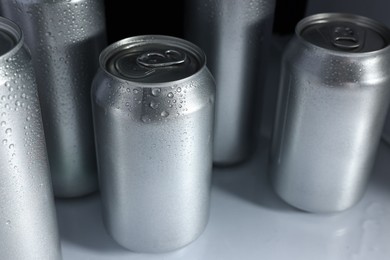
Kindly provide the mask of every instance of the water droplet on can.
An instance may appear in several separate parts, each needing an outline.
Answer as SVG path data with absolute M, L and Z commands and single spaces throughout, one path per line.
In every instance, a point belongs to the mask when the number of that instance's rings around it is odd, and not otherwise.
M 154 109 L 156 109 L 158 107 L 158 103 L 152 101 L 151 103 L 150 101 L 150 107 Z
M 153 89 L 152 90 L 152 95 L 155 96 L 159 96 L 160 92 L 161 94 L 161 89 L 159 88 L 155 88 Z
M 151 121 L 151 120 L 147 115 L 143 115 L 141 118 L 142 121 L 146 123 Z

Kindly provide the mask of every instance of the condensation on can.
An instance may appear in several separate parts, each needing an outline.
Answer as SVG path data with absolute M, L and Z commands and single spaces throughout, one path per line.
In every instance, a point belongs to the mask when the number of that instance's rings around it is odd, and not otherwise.
M 29 259 L 58 260 L 62 259 L 57 221 L 47 153 L 45 143 L 44 134 L 38 95 L 36 80 L 29 50 L 24 41 L 23 33 L 13 21 L 0 17 L 0 167 L 0 259 Z
M 189 42 L 179 38 L 161 35 L 142 35 L 123 39 L 108 46 L 100 55 L 100 68 L 94 79 L 92 87 L 92 106 L 98 162 L 100 190 L 102 197 L 104 222 L 108 231 L 117 242 L 129 250 L 140 252 L 164 252 L 178 249 L 194 241 L 203 231 L 208 221 L 212 165 L 212 152 L 215 85 L 214 80 L 206 65 L 206 58 L 201 49 Z
M 303 210 L 313 212 L 335 212 L 345 210 L 356 204 L 363 195 L 375 161 L 376 153 L 390 100 L 390 30 L 380 23 L 369 18 L 352 14 L 334 13 L 322 13 L 303 18 L 296 26 L 296 34 L 288 45 L 283 55 L 277 113 L 274 128 L 270 158 L 272 182 L 277 193 L 288 203 Z
M 15 0 L 13 1 L 0 1 L 0 6 L 4 16 L 14 20 L 24 30 L 26 42 L 30 48 L 37 79 L 47 146 L 51 170 L 54 192 L 57 197 L 78 197 L 98 191 L 96 160 L 93 133 L 90 92 L 93 77 L 99 65 L 98 58 L 101 51 L 106 45 L 106 32 L 104 0 L 77 0 L 59 1 L 37 0 Z

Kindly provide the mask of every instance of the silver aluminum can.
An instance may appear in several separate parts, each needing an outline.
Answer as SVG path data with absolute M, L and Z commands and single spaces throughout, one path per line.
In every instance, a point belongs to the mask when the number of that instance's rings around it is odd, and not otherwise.
M 275 0 L 243 0 L 239 1 L 233 0 L 186 0 L 185 5 L 185 38 L 201 47 L 206 53 L 209 69 L 215 78 L 217 86 L 214 149 L 213 161 L 216 166 L 229 166 L 241 163 L 250 158 L 256 148 L 257 139 L 261 120 L 260 116 L 262 103 L 261 98 L 265 83 L 268 53 L 270 44 L 275 6 Z
M 101 51 L 106 45 L 105 13 L 103 0 L 15 0 L 11 1 L 1 1 L 0 5 L 3 11 L 3 15 L 13 20 L 22 27 L 26 36 L 26 41 L 31 50 L 37 78 L 49 159 L 55 195 L 59 197 L 72 197 L 81 196 L 96 191 L 98 187 L 96 159 L 93 134 L 93 127 L 90 100 L 90 90 L 93 77 L 98 67 L 98 58 Z
M 40 107 L 38 97 L 37 86 L 30 54 L 28 48 L 25 44 L 22 32 L 15 23 L 0 16 L 0 167 L 0 259 L 24 260 L 29 259 L 58 260 L 62 258 L 61 253 L 54 200 L 47 153 L 46 148 Z
M 281 198 L 290 204 L 305 211 L 314 212 L 338 212 L 349 208 L 358 202 L 364 194 L 367 182 L 373 167 L 390 99 L 390 30 L 375 20 L 353 14 L 335 13 L 320 13 L 302 19 L 296 26 L 296 33 L 283 53 L 278 105 L 271 147 L 271 171 L 274 188 Z
M 212 165 L 212 145 L 213 137 L 215 85 L 214 80 L 206 65 L 205 55 L 200 48 L 183 39 L 161 35 L 141 35 L 120 40 L 107 47 L 100 55 L 100 68 L 94 79 L 92 86 L 92 103 L 101 195 L 103 206 L 104 223 L 109 233 L 120 244 L 131 251 L 144 252 L 164 252 L 181 248 L 195 240 L 203 231 L 208 221 Z

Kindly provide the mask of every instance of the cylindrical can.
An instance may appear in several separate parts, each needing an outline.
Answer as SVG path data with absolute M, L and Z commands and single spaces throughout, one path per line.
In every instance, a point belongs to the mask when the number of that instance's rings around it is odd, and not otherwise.
M 104 0 L 16 0 L 12 1 L 0 1 L 4 16 L 10 18 L 20 25 L 25 34 L 27 43 L 31 50 L 37 79 L 47 146 L 55 196 L 60 197 L 74 197 L 84 195 L 96 191 L 98 187 L 97 180 L 96 154 L 94 145 L 93 128 L 90 100 L 90 90 L 93 77 L 98 67 L 98 57 L 102 49 L 106 46 Z
M 390 110 L 389 112 L 388 110 L 387 115 L 384 126 L 382 136 L 383 141 L 387 144 L 390 145 Z
M 364 194 L 367 182 L 373 167 L 390 99 L 390 30 L 378 22 L 366 17 L 345 13 L 320 13 L 302 19 L 296 26 L 296 33 L 289 43 L 283 54 L 277 113 L 274 128 L 270 158 L 272 179 L 275 190 L 286 202 L 305 211 L 314 212 L 335 212 L 344 210 L 356 204 Z
M 38 97 L 37 86 L 30 54 L 27 45 L 25 45 L 22 30 L 12 21 L 0 16 L 0 143 L 0 193 L 1 197 L 0 204 L 0 259 L 24 260 L 28 259 L 57 260 L 61 259 L 61 251 L 52 186 L 39 101 Z
M 185 4 L 185 38 L 201 47 L 206 53 L 209 68 L 215 79 L 217 85 L 214 148 L 213 160 L 215 165 L 226 166 L 242 163 L 252 155 L 255 148 L 260 124 L 261 94 L 265 80 L 266 65 L 268 48 L 270 44 L 275 5 L 275 0 L 245 0 L 241 1 L 231 0 L 222 1 L 218 0 L 187 0 Z
M 203 231 L 208 221 L 212 165 L 212 149 L 214 118 L 214 105 L 215 85 L 214 80 L 206 65 L 206 59 L 202 50 L 191 42 L 175 37 L 163 35 L 140 35 L 123 39 L 108 46 L 100 55 L 100 68 L 94 79 L 92 86 L 92 103 L 101 195 L 103 206 L 103 215 L 106 228 L 111 235 L 118 243 L 132 251 L 145 252 L 161 252 L 174 250 L 184 246 L 195 240 Z

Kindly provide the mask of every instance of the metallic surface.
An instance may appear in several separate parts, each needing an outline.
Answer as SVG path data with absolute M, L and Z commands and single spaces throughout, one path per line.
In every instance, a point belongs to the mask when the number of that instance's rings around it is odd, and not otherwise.
M 290 204 L 305 211 L 316 212 L 337 212 L 349 208 L 359 201 L 365 191 L 367 180 L 371 172 L 390 100 L 390 31 L 370 19 L 354 15 L 340 14 L 318 14 L 304 19 L 297 25 L 295 37 L 290 41 L 283 55 L 277 114 L 274 129 L 270 159 L 273 185 L 280 197 Z M 381 35 L 386 47 L 375 51 L 361 52 L 343 48 L 335 50 L 331 46 L 333 41 L 328 41 L 329 48 L 320 47 L 305 40 L 304 29 L 319 20 L 323 19 L 336 23 L 341 17 L 363 30 L 370 30 Z M 361 34 L 363 43 L 369 45 L 377 38 L 365 38 Z M 338 27 L 330 27 L 328 31 L 336 30 Z M 346 29 L 342 23 L 341 28 Z M 328 39 L 325 34 L 324 41 Z M 352 35 L 356 35 L 354 30 Z
M 209 68 L 215 78 L 217 86 L 216 107 L 216 116 L 213 160 L 216 165 L 231 165 L 240 163 L 249 158 L 255 148 L 258 125 L 260 121 L 260 96 L 265 83 L 265 75 L 268 49 L 271 35 L 275 4 L 275 0 L 246 0 L 242 1 L 228 0 L 224 1 L 216 0 L 187 0 L 186 5 L 186 14 L 185 37 L 199 46 L 205 51 Z
M 19 24 L 25 32 L 27 43 L 31 50 L 38 83 L 44 125 L 55 196 L 60 197 L 72 197 L 84 195 L 97 190 L 97 174 L 90 100 L 90 90 L 92 79 L 98 67 L 98 57 L 101 50 L 106 46 L 105 25 L 105 17 L 103 0 L 73 0 L 69 1 L 57 0 L 16 0 L 14 1 L 1 1 L 0 5 L 3 11 L 3 15 L 10 18 Z
M 331 16 L 325 14 L 316 16 L 299 25 L 298 29 L 302 38 L 311 43 L 317 46 L 332 50 L 350 52 L 369 52 L 378 50 L 386 47 L 388 43 L 383 37 L 387 32 L 387 28 L 380 25 L 367 18 L 363 17 L 356 18 L 353 14 L 334 14 Z
M 103 51 L 100 57 L 101 66 L 93 81 L 92 92 L 93 114 L 104 222 L 109 233 L 118 243 L 130 250 L 140 252 L 163 252 L 178 249 L 194 241 L 203 231 L 208 221 L 212 165 L 212 152 L 215 86 L 214 79 L 207 68 L 204 54 L 198 47 L 184 40 L 172 37 L 159 35 L 147 35 L 127 38 L 112 44 Z M 129 55 L 133 55 L 134 50 L 138 53 L 137 59 L 127 60 L 127 66 L 112 68 L 109 59 L 120 53 L 119 61 Z M 168 54 L 172 51 L 177 51 L 181 54 L 172 59 Z M 185 61 L 177 63 L 177 57 L 188 57 Z M 188 76 L 183 76 L 182 72 L 188 69 L 192 73 Z M 199 66 L 194 72 L 191 67 L 194 62 Z M 122 77 L 115 76 L 114 71 L 121 72 Z M 153 77 L 153 83 L 148 82 Z M 145 60 L 145 55 L 150 57 Z
M 24 40 L 21 32 L 15 24 L 4 18 L 0 18 L 0 47 L 2 51 L 0 59 L 0 173 L 0 259 L 24 260 L 29 259 L 58 260 L 62 258 L 59 238 L 53 192 L 52 188 L 41 114 L 37 92 L 37 86 L 29 51 L 24 44 Z M 2 48 L 7 45 L 8 51 Z M 15 44 L 9 46 L 10 41 Z

